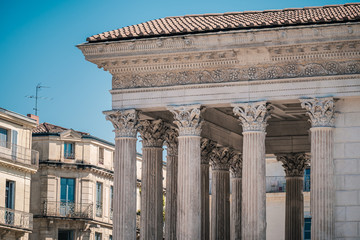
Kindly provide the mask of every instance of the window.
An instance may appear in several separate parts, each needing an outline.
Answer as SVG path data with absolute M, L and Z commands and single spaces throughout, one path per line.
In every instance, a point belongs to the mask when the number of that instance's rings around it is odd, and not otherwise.
M 5 203 L 5 208 L 10 209 L 14 209 L 15 207 L 15 182 L 13 181 L 6 181 Z M 15 218 L 14 217 L 14 212 L 10 210 L 6 210 L 5 213 L 5 220 L 6 224 L 13 225 L 14 223 Z
M 112 240 L 113 239 L 111 234 L 110 236 L 109 234 L 109 240 Z
M 95 236 L 95 240 L 101 240 L 102 238 L 102 234 L 101 233 L 97 233 L 96 231 Z
M 304 240 L 310 240 L 311 238 L 311 218 L 305 218 L 304 221 Z
M 15 160 L 17 159 L 17 140 L 18 132 L 16 130 L 12 130 L 12 145 L 11 143 L 12 147 L 12 159 Z
M 0 146 L 2 147 L 6 147 L 10 146 L 8 144 L 8 130 L 3 128 L 0 128 Z
M 75 179 L 73 178 L 61 178 L 60 181 L 60 215 L 63 216 L 70 216 L 74 214 L 75 206 Z
M 69 159 L 74 159 L 75 157 L 74 148 L 75 144 L 74 143 L 66 142 L 64 144 L 64 158 Z
M 104 148 L 99 147 L 99 164 L 104 164 Z
M 304 187 L 303 191 L 305 192 L 309 192 L 310 190 L 310 168 L 306 168 L 304 172 Z
M 58 233 L 58 240 L 74 240 L 74 231 L 72 230 L 60 230 L 59 228 Z
M 114 218 L 113 217 L 113 186 L 110 186 L 110 219 Z
M 102 183 L 98 182 L 96 184 L 96 216 L 98 217 L 102 217 Z

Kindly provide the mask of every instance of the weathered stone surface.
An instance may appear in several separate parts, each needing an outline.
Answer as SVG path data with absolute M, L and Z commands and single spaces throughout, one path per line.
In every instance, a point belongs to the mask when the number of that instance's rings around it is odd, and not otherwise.
M 231 165 L 230 169 L 231 173 L 231 183 L 232 189 L 230 209 L 230 240 L 241 240 L 241 234 L 242 226 L 241 222 L 242 214 L 242 208 L 241 210 L 242 204 L 242 157 L 241 153 L 234 152 L 231 159 Z

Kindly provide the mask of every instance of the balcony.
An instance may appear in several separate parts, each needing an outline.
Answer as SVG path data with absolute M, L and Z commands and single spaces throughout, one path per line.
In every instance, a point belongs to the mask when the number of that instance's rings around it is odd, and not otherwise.
M 103 211 L 102 207 L 102 203 L 101 202 L 97 202 L 96 205 L 96 217 L 102 217 L 102 211 Z
M 77 203 L 71 202 L 51 201 L 44 201 L 43 210 L 43 216 L 56 217 L 75 218 L 80 219 L 93 219 L 93 204 L 91 203 Z
M 0 207 L 0 226 L 3 226 L 11 228 L 15 228 L 30 231 L 33 229 L 33 215 L 30 213 L 11 209 L 2 207 Z
M 286 192 L 286 180 L 285 176 L 267 176 L 266 179 L 266 191 L 267 193 L 282 192 Z M 305 192 L 309 192 L 310 190 L 310 178 L 306 177 L 305 176 L 304 183 L 304 187 L 303 191 Z
M 13 163 L 18 163 L 24 165 L 32 166 L 33 167 L 38 168 L 39 158 L 39 152 L 19 145 L 4 141 L 0 141 L 0 157 L 5 159 Z

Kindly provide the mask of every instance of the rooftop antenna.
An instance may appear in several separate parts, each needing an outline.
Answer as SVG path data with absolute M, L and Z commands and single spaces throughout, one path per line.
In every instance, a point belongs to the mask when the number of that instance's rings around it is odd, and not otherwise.
M 40 83 L 38 83 L 36 87 L 36 92 L 35 96 L 33 95 L 29 96 L 25 96 L 29 98 L 34 98 L 35 100 L 35 107 L 32 109 L 35 111 L 35 115 L 38 116 L 37 113 L 38 115 L 38 99 L 50 99 L 46 97 L 39 97 L 39 90 L 42 88 L 50 88 L 46 86 L 44 86 Z M 50 100 L 52 99 L 51 97 Z

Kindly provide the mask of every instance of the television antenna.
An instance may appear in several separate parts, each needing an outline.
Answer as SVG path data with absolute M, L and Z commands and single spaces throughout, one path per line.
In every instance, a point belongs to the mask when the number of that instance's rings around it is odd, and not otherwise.
M 38 100 L 41 99 L 48 99 L 52 100 L 52 98 L 42 97 L 39 96 L 39 90 L 42 88 L 49 88 L 51 87 L 44 86 L 40 83 L 38 83 L 36 87 L 36 92 L 34 97 L 34 95 L 28 96 L 25 97 L 30 98 L 34 98 L 35 100 L 35 107 L 33 109 L 35 112 L 36 117 L 38 113 Z

